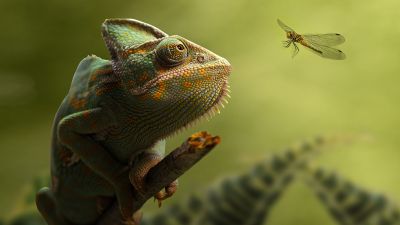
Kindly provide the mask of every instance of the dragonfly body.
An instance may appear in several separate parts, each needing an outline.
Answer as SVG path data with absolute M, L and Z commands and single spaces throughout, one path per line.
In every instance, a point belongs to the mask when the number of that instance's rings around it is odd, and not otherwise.
M 333 59 L 345 59 L 345 54 L 340 50 L 332 47 L 340 44 L 344 42 L 345 40 L 343 36 L 339 34 L 335 33 L 321 34 L 306 34 L 302 35 L 297 33 L 291 28 L 286 25 L 278 19 L 278 24 L 286 33 L 287 40 L 284 43 L 284 47 L 288 48 L 292 43 L 294 47 L 293 57 L 300 51 L 296 43 L 300 44 L 310 50 L 314 53 L 320 55 L 321 57 Z
M 322 54 L 322 51 L 319 50 L 310 45 L 304 40 L 303 36 L 293 31 L 286 32 L 288 41 L 284 41 L 285 45 L 284 47 L 288 47 L 287 48 L 292 44 L 294 45 L 295 49 L 294 55 L 293 56 L 297 54 L 299 50 L 296 44 L 297 43 L 298 43 L 320 54 Z

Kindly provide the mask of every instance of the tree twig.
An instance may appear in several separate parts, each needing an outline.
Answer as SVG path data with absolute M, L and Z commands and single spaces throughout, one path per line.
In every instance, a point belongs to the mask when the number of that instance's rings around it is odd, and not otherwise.
M 189 137 L 184 143 L 169 154 L 153 168 L 149 172 L 146 177 L 146 193 L 142 194 L 135 192 L 133 201 L 135 211 L 138 211 L 148 199 L 152 198 L 158 192 L 181 176 L 195 164 L 211 151 L 214 147 L 220 143 L 220 137 L 216 136 L 212 136 L 206 132 L 199 132 Z M 117 202 L 114 202 L 111 207 L 107 210 L 99 220 L 97 225 L 109 225 L 132 224 L 137 224 L 137 221 L 122 221 Z M 138 218 L 134 219 L 138 221 Z

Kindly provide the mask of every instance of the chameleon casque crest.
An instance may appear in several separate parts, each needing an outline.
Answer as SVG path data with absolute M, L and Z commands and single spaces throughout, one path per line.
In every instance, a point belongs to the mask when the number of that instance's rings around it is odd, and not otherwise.
M 68 93 L 61 104 L 54 119 L 51 149 L 51 169 L 52 183 L 50 188 L 43 188 L 37 193 L 36 203 L 39 210 L 49 225 L 94 224 L 116 197 L 123 218 L 132 218 L 132 189 L 142 192 L 144 188 L 144 178 L 149 169 L 160 161 L 165 148 L 165 138 L 213 111 L 227 95 L 228 77 L 232 68 L 227 60 L 196 44 L 176 35 L 171 36 L 148 24 L 132 19 L 107 19 L 102 26 L 102 34 L 111 56 L 111 60 L 105 60 L 93 55 L 84 58 L 80 63 L 75 73 Z M 165 193 L 156 196 L 160 201 L 172 195 L 176 189 L 176 182 L 167 187 Z M 130 181 L 129 165 L 136 171 Z

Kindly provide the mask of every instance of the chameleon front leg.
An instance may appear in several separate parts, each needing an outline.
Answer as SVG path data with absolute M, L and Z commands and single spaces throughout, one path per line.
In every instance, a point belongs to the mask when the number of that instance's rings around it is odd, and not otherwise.
M 133 165 L 131 170 L 129 174 L 129 178 L 131 183 L 140 194 L 146 193 L 146 176 L 150 170 L 152 168 L 158 164 L 162 159 L 165 153 L 165 140 L 161 140 L 156 143 L 156 145 L 142 153 L 139 157 L 135 158 L 135 161 L 131 162 Z M 172 196 L 176 192 L 178 184 L 177 179 L 173 182 L 165 187 L 163 191 L 158 192 L 154 197 L 158 202 L 159 207 L 161 206 L 161 202 L 166 199 Z
M 146 193 L 146 176 L 150 170 L 152 168 L 158 164 L 162 159 L 161 155 L 150 153 L 145 152 L 138 162 L 134 166 L 130 172 L 129 176 L 131 183 L 140 194 Z M 172 196 L 176 192 L 178 184 L 177 179 L 175 181 L 166 186 L 163 191 L 158 192 L 154 197 L 158 202 L 158 206 L 161 206 L 162 201 Z
M 101 108 L 95 108 L 72 114 L 62 119 L 58 125 L 57 135 L 61 143 L 67 147 L 73 152 L 91 169 L 96 173 L 107 180 L 114 188 L 121 212 L 124 218 L 131 218 L 133 214 L 133 198 L 132 185 L 130 184 L 127 165 L 124 165 L 114 159 L 104 147 L 91 138 L 88 134 L 95 134 L 103 131 L 115 125 L 116 123 L 112 116 L 103 109 Z

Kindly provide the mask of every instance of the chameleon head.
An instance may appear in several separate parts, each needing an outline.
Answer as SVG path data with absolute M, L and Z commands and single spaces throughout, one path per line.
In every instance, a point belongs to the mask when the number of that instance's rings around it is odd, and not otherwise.
M 228 78 L 232 67 L 227 60 L 204 48 L 179 36 L 169 36 L 153 26 L 134 20 L 108 19 L 103 25 L 103 35 L 113 59 L 113 69 L 122 82 L 127 95 L 134 104 L 147 115 L 151 114 L 158 127 L 166 131 L 165 136 L 187 125 L 218 107 L 221 102 L 227 94 Z

